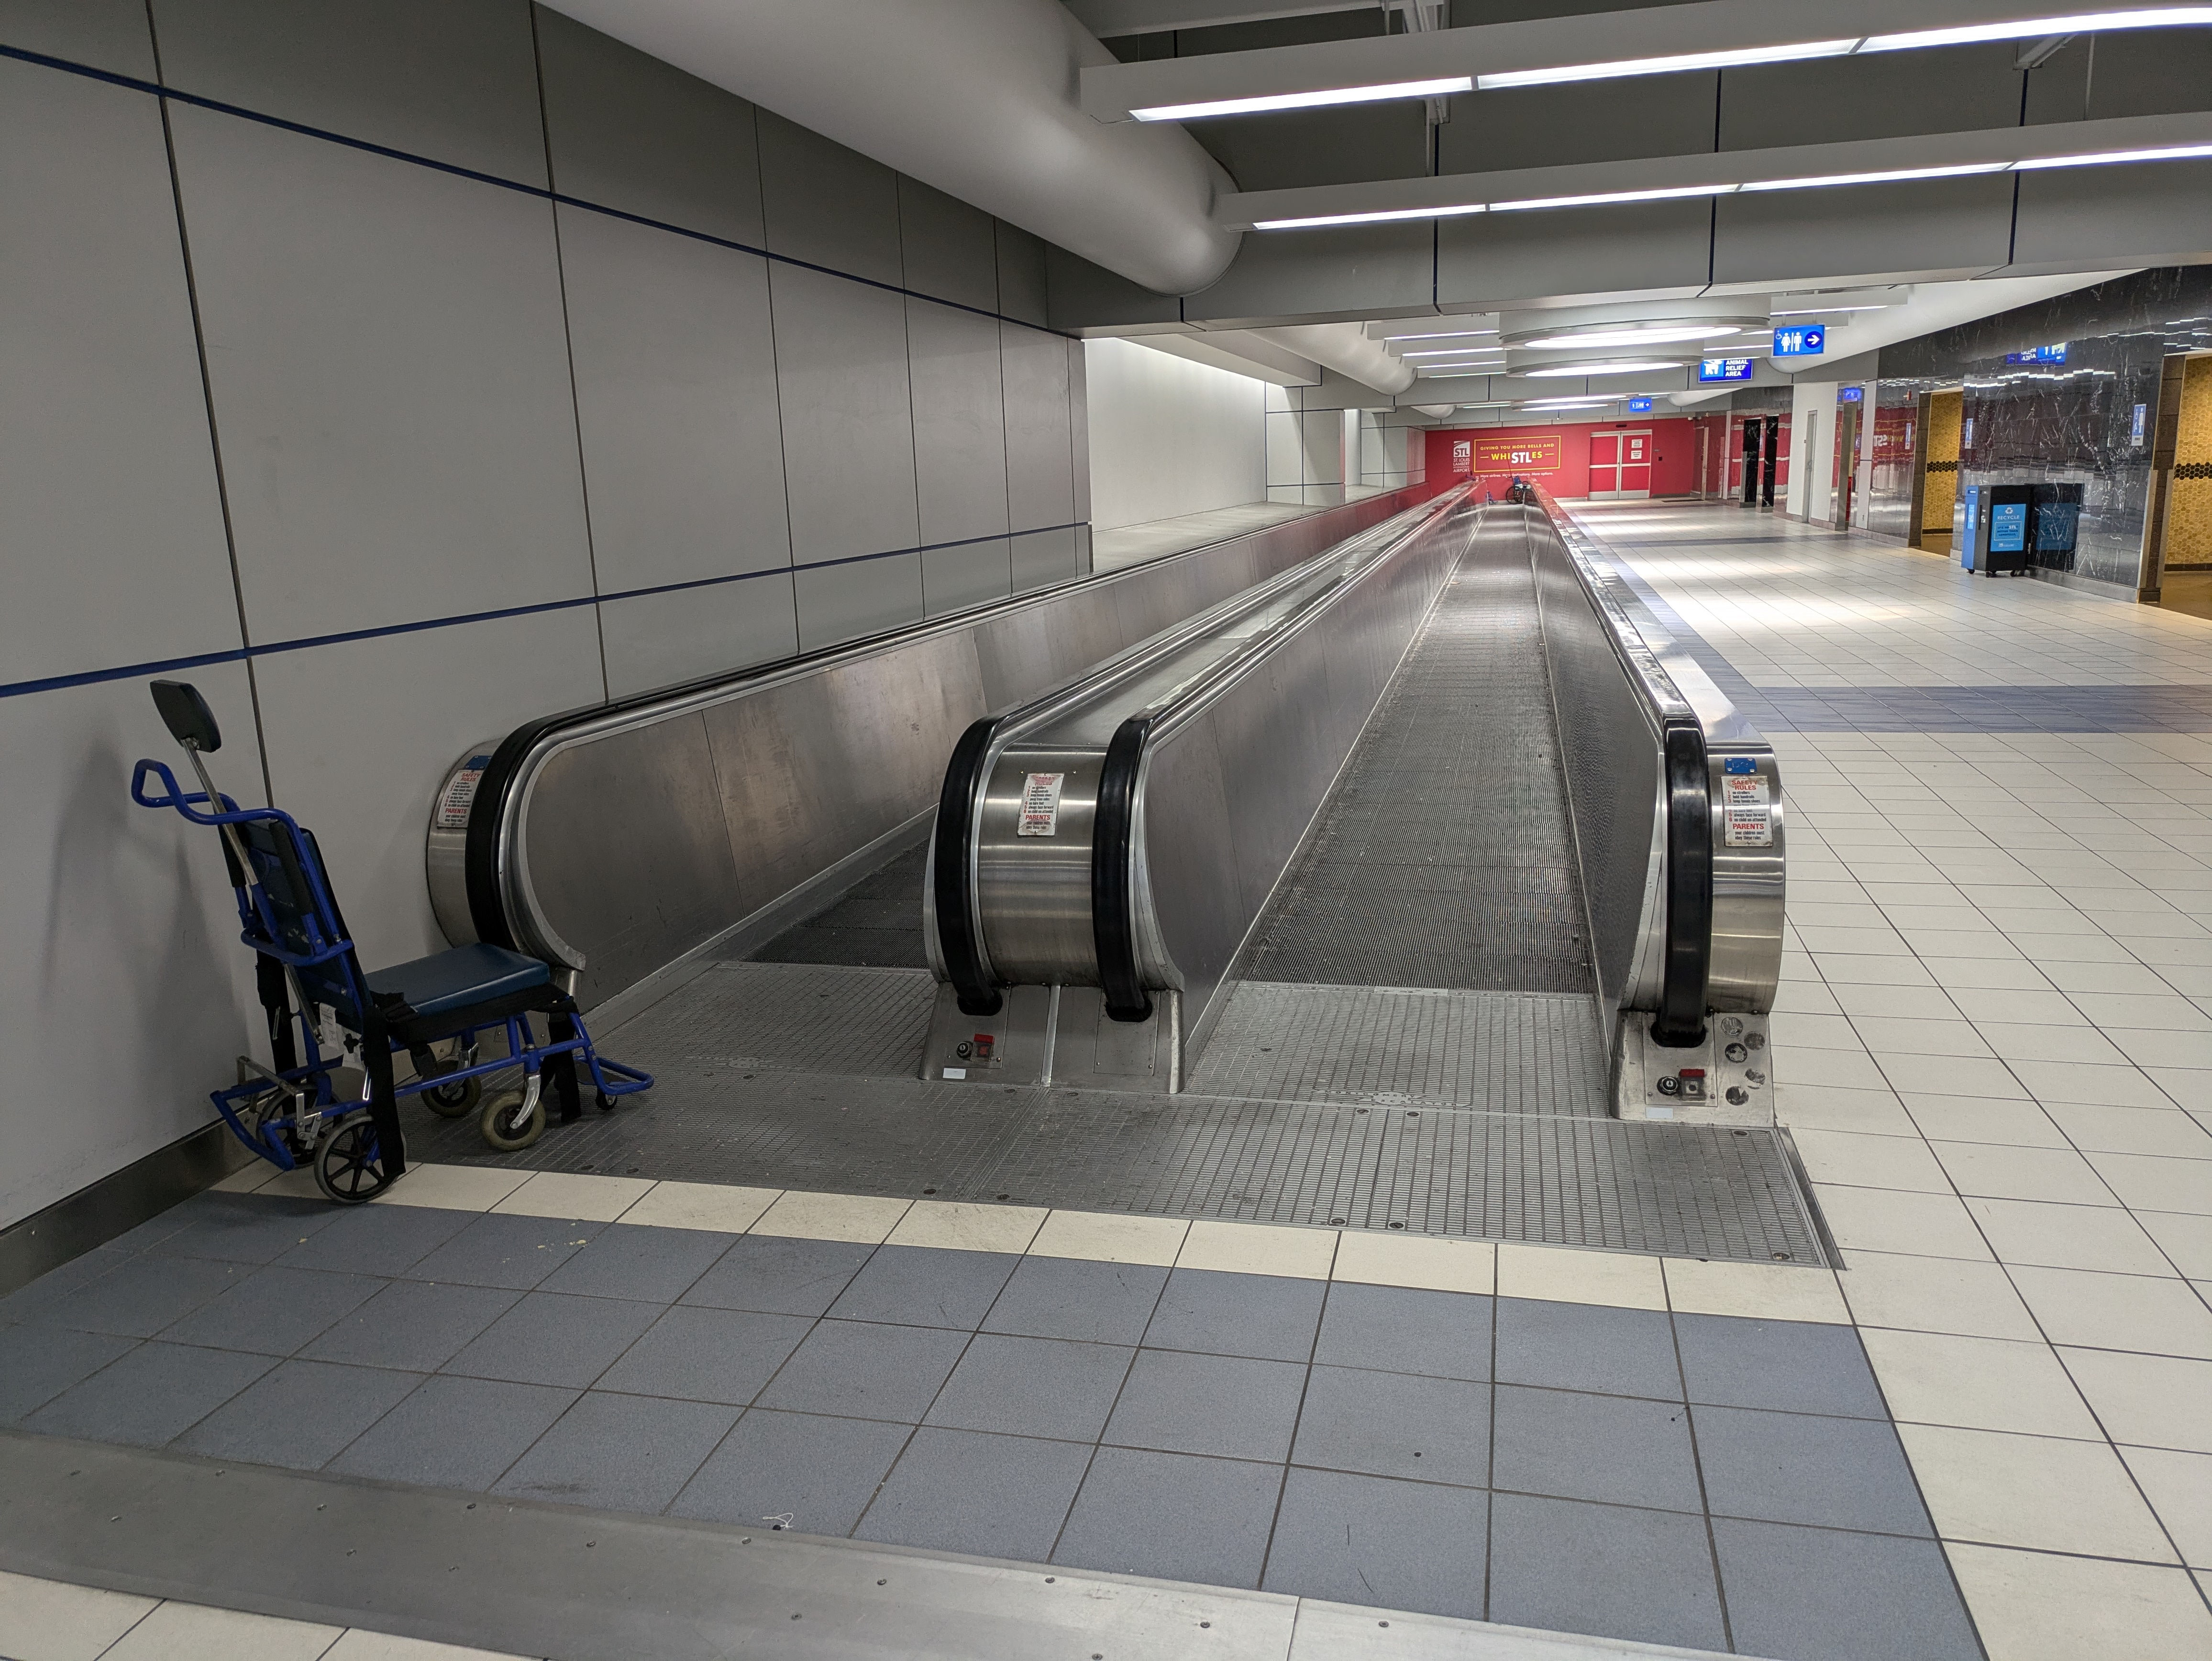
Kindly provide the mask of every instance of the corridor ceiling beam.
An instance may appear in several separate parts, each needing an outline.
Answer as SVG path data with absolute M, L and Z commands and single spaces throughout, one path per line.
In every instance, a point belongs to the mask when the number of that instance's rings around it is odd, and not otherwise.
M 2113 5 L 2068 8 L 2040 0 L 1861 0 L 1845 8 L 1827 0 L 1692 0 L 1692 3 L 1090 67 L 1081 71 L 1081 107 L 1098 121 L 1181 120 L 1583 80 L 1681 72 L 1776 62 L 2125 29 L 2212 27 L 2212 5 Z
M 2198 112 L 1738 151 L 1712 152 L 1441 177 L 1418 177 L 1229 195 L 1217 204 L 1224 228 L 1278 230 L 1723 195 L 2212 155 L 2212 113 Z

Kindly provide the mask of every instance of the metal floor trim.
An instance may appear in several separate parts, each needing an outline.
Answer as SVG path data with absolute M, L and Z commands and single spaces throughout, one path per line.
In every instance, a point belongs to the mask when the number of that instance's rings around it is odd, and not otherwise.
M 1202 1652 L 1218 1661 L 1717 1661 L 1714 1652 L 1549 1633 L 1248 1591 L 761 1531 L 339 1478 L 0 1429 L 0 1570 L 76 1584 L 558 1661 L 723 1661 L 735 1654 L 773 1654 L 787 1661 L 994 1661 L 1058 1657 L 1161 1661 Z

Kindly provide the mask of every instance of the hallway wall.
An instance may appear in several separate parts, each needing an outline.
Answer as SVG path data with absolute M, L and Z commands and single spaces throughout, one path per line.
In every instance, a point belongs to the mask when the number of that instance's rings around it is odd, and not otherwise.
M 1265 429 L 1265 382 L 1152 349 L 1130 339 L 1102 338 L 1082 342 L 1086 385 L 1093 526 L 1099 531 L 1267 499 Z
M 0 1117 L 1 1226 L 204 1124 L 252 1025 L 215 839 L 127 801 L 131 761 L 174 753 L 143 688 L 163 671 L 200 684 L 226 727 L 218 776 L 240 798 L 282 805 L 315 828 L 372 966 L 440 949 L 422 872 L 428 799 L 453 757 L 531 716 L 787 654 L 1070 578 L 1087 568 L 1088 463 L 1081 350 L 1044 327 L 1046 246 L 1034 237 L 522 0 L 92 0 L 0 4 L 0 536 L 9 584 L 0 620 L 0 736 L 12 766 L 0 819 L 0 1031 L 15 1070 Z

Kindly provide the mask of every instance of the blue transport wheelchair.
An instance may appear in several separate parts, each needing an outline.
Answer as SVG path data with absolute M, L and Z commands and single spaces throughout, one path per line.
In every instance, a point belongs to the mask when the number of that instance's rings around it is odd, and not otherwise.
M 186 794 L 167 766 L 149 758 L 137 763 L 131 785 L 133 800 L 219 830 L 246 945 L 257 954 L 257 993 L 267 1019 L 273 1066 L 240 1056 L 238 1084 L 210 1093 L 221 1115 L 250 1150 L 285 1171 L 309 1164 L 321 1191 L 340 1203 L 363 1203 L 386 1190 L 406 1169 L 397 1098 L 416 1093 L 441 1116 L 459 1117 L 478 1108 L 483 1140 L 502 1152 L 531 1146 L 546 1126 L 543 1087 L 549 1075 L 565 1123 L 580 1116 L 577 1062 L 589 1073 L 601 1110 L 654 1083 L 650 1075 L 598 1056 L 573 998 L 544 961 L 481 941 L 365 974 L 339 911 L 313 834 L 278 809 L 244 808 L 216 790 L 203 757 L 221 747 L 220 730 L 205 700 L 190 684 L 154 681 L 152 695 L 167 727 L 185 751 L 204 788 Z M 485 1078 L 520 1068 L 521 1085 L 483 1100 Z M 413 1061 L 414 1078 L 396 1084 L 393 1056 L 404 1050 Z M 505 1039 L 500 1053 L 484 1057 L 483 1039 L 495 1031 Z M 549 1037 L 539 1043 L 532 1017 L 543 1017 Z M 325 1010 L 337 1029 L 335 1043 L 324 1026 Z

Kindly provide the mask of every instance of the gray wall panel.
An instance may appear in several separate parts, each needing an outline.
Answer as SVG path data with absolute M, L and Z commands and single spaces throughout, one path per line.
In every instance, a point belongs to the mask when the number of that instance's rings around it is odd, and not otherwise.
M 158 107 L 153 97 L 89 79 L 0 59 L 0 554 L 5 570 L 0 636 L 0 681 L 13 682 L 237 648 L 240 629 Z
M 563 204 L 558 211 L 597 581 L 602 593 L 787 565 L 790 557 L 773 335 L 765 260 L 712 244 Z
M 921 556 L 916 552 L 795 572 L 800 649 L 811 650 L 847 640 L 883 632 L 922 620 L 924 612 Z
M 1066 580 L 1079 575 L 1077 532 L 1072 528 L 1039 532 L 1014 537 L 1011 541 L 1013 592 L 1023 593 Z
M 151 0 L 166 85 L 249 110 L 543 187 L 547 177 L 528 0 Z
M 770 269 L 793 557 L 801 563 L 850 557 L 919 545 L 914 440 L 908 385 L 904 301 L 901 295 L 780 263 Z
M 446 769 L 471 745 L 502 735 L 531 717 L 596 702 L 603 696 L 594 609 L 585 606 L 531 616 L 380 636 L 262 658 L 256 666 L 270 782 L 277 802 L 317 831 L 342 909 L 368 968 L 373 969 L 446 949 L 432 916 L 424 877 L 424 840 L 430 802 Z
M 1706 201 L 1698 200 L 1492 214 L 1438 225 L 1437 295 L 1440 304 L 1492 303 L 1559 294 L 1606 294 L 1626 290 L 1695 293 L 1707 283 L 1712 210 Z
M 1833 285 L 1857 277 L 1944 277 L 1978 275 L 2005 264 L 2011 234 L 2014 174 L 1999 174 L 1896 184 L 1744 194 L 1717 201 L 1713 263 L 1714 282 L 1823 282 Z
M 1000 326 L 995 319 L 910 298 L 906 304 L 912 387 L 915 473 L 919 496 L 919 542 L 931 545 L 1008 532 L 1007 442 L 1000 348 Z
M 1041 239 L 1002 222 L 994 222 L 998 298 L 997 309 L 1001 315 L 1043 327 L 1048 320 L 1046 246 Z
M 902 174 L 896 183 L 904 286 L 915 291 L 985 311 L 998 310 L 998 273 L 994 220 L 990 215 Z
M 1009 539 L 998 538 L 951 547 L 927 549 L 921 556 L 924 608 L 931 618 L 1009 595 L 1013 591 Z
M 2134 115 L 2195 112 L 2206 108 L 2208 87 L 2212 87 L 2212 30 L 2191 29 L 2128 31 L 2080 36 L 2028 76 L 2027 121 L 2031 125 Z M 2094 73 L 2090 69 L 2089 41 L 2095 40 Z
M 150 82 L 155 77 L 155 63 L 146 10 L 143 0 L 0 0 L 0 43 Z
M 1083 341 L 1072 339 L 1064 341 L 1067 374 L 1071 459 L 1073 490 L 1073 518 L 1085 523 L 1083 569 L 1088 570 L 1088 522 L 1092 516 L 1088 416 L 1087 362 Z
M 775 571 L 749 579 L 611 601 L 599 607 L 609 697 L 620 697 L 793 654 L 799 649 L 793 582 L 789 572 Z
M 592 591 L 550 203 L 544 200 L 195 107 L 172 112 L 250 629 L 259 642 L 582 596 Z
M 536 12 L 554 187 L 566 195 L 755 246 L 764 241 L 754 108 L 749 102 L 555 12 L 539 7 Z
M 234 1080 L 234 1056 L 251 1044 L 251 958 L 237 944 L 238 926 L 216 833 L 132 804 L 125 788 L 134 760 L 147 755 L 183 764 L 137 679 L 80 686 L 0 702 L 0 755 L 6 756 L 9 788 L 0 794 L 0 844 L 9 851 L 8 879 L 0 886 L 0 1026 L 8 1035 L 9 1086 L 0 1098 L 0 1228 L 197 1129 L 215 1117 L 205 1092 Z M 253 715 L 245 666 L 232 663 L 192 672 L 224 731 L 225 747 L 210 761 L 220 785 L 251 806 L 262 800 Z
M 1010 324 L 1000 329 L 1006 392 L 1006 441 L 1010 524 L 1016 532 L 1068 524 L 1073 519 L 1073 449 L 1066 352 L 1062 339 Z
M 892 170 L 763 108 L 757 114 L 767 245 L 773 252 L 895 286 L 902 280 L 896 176 Z

